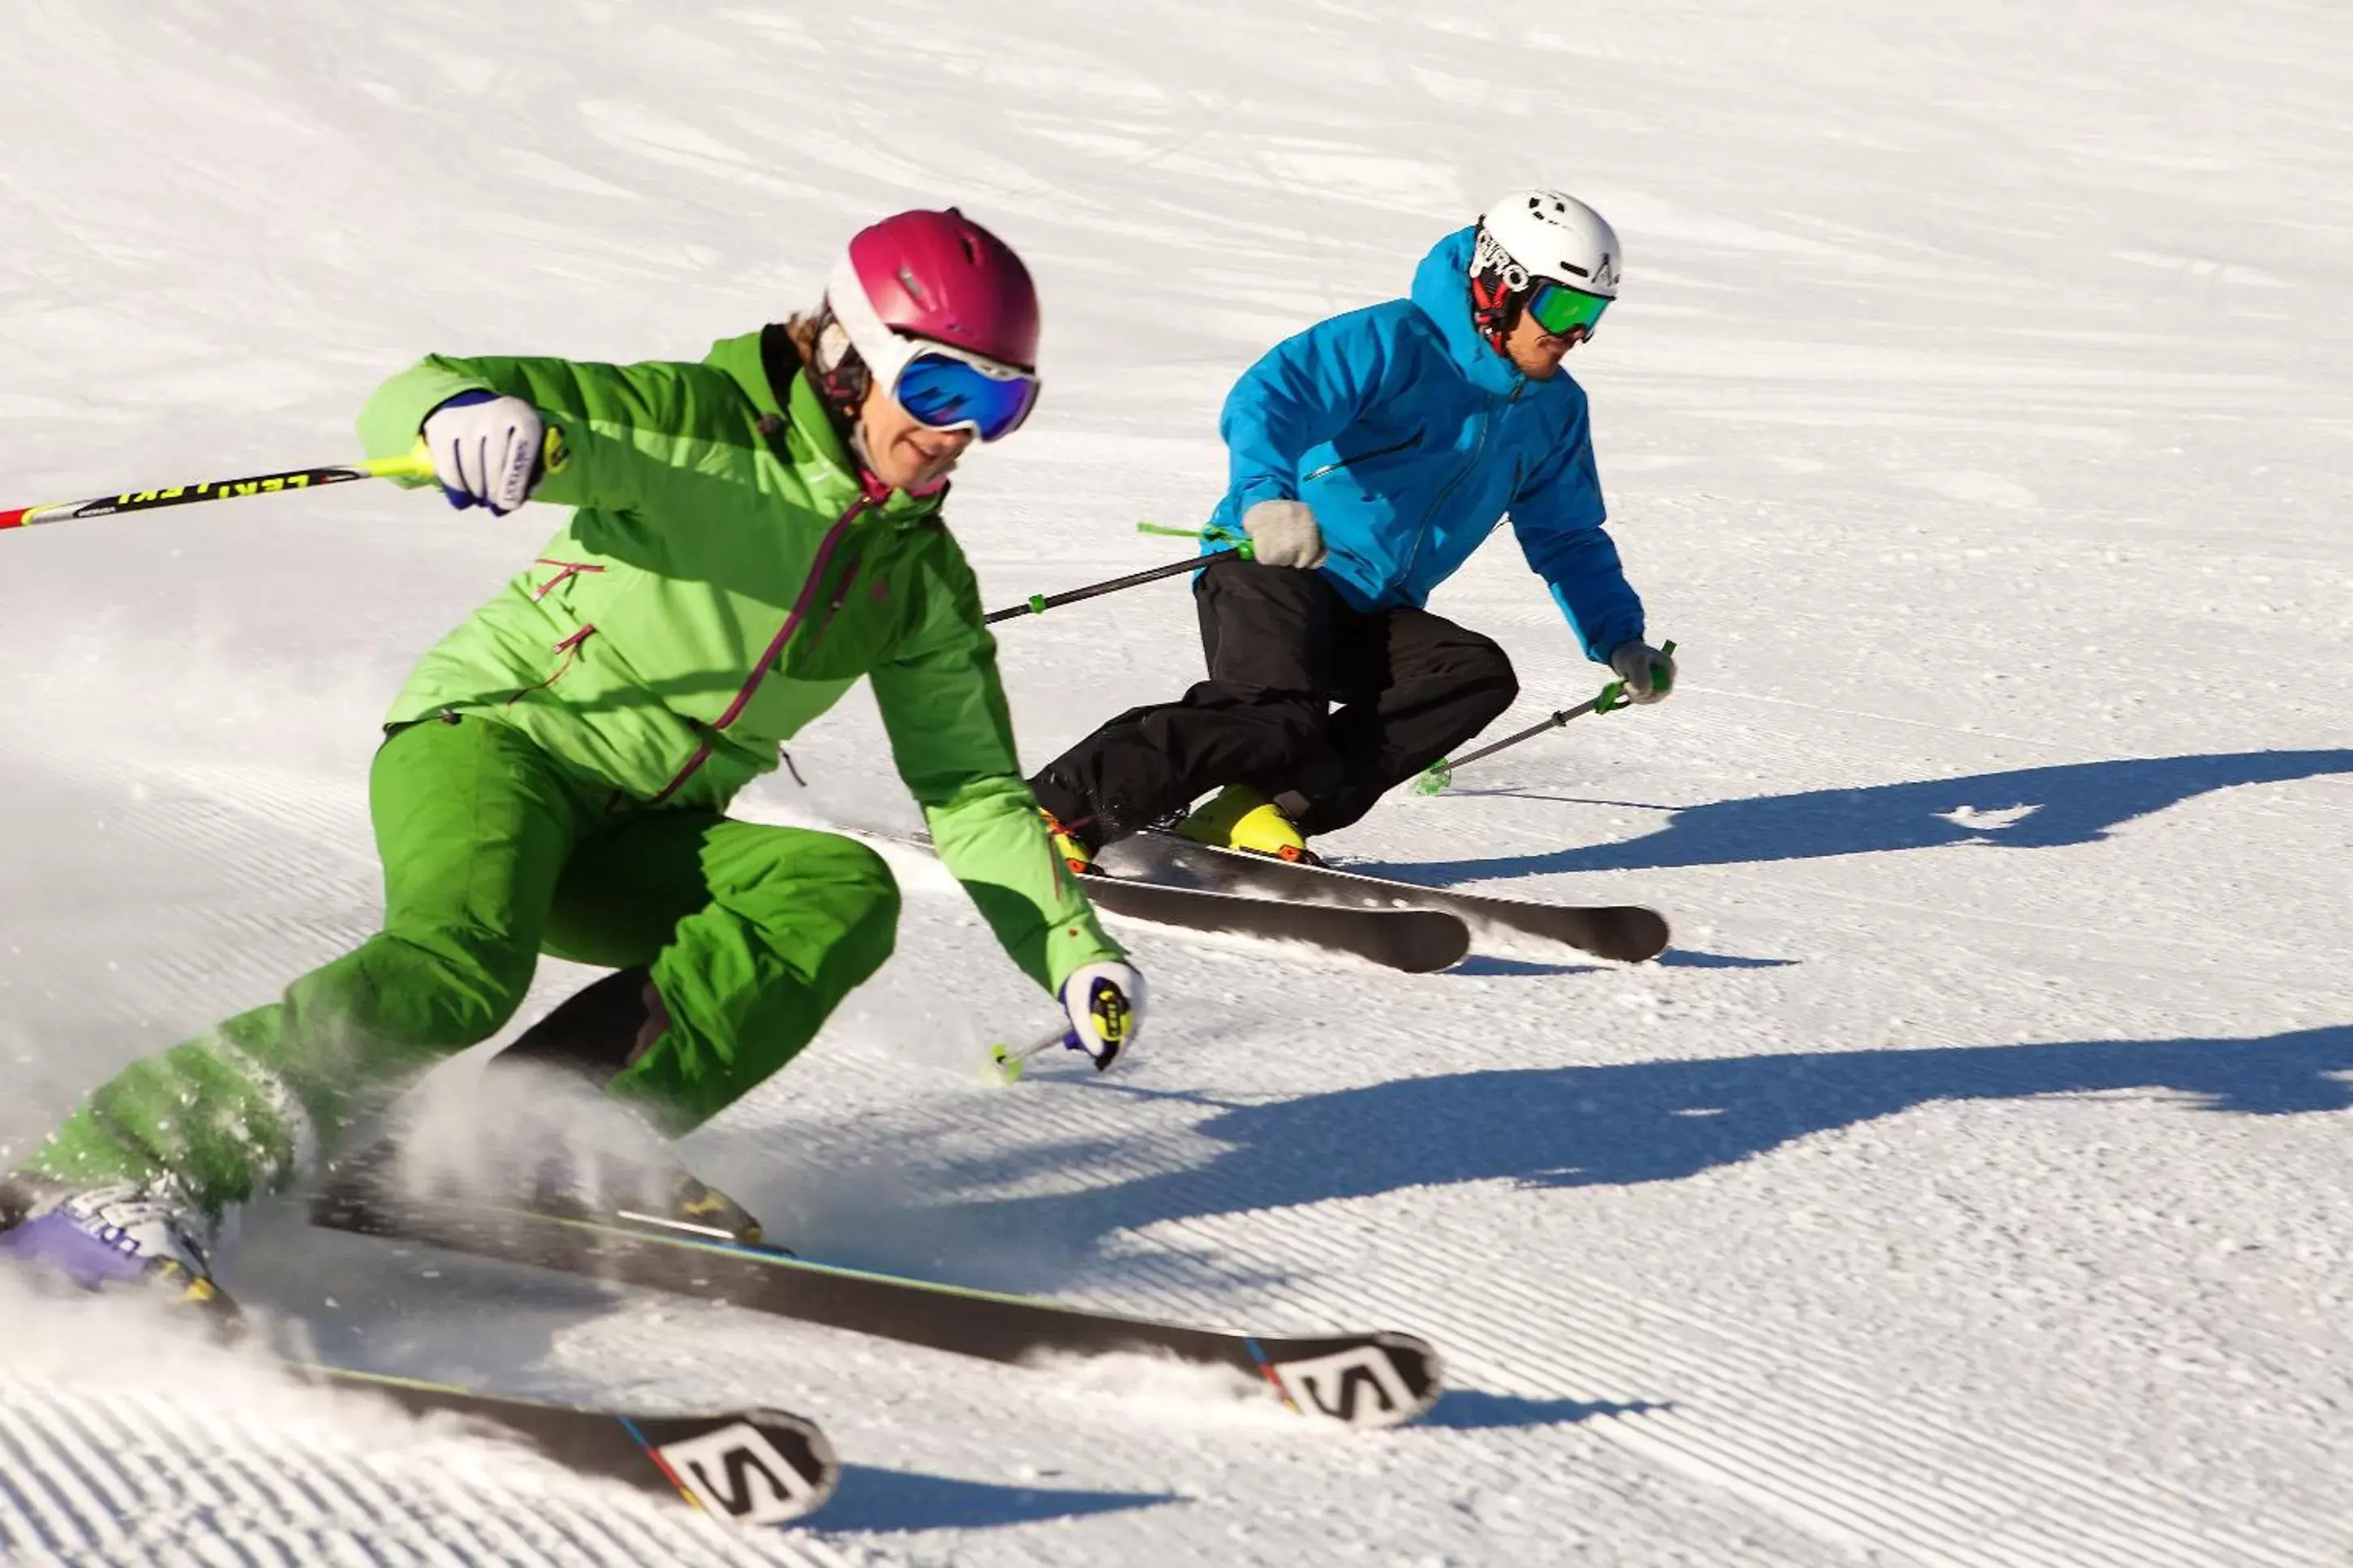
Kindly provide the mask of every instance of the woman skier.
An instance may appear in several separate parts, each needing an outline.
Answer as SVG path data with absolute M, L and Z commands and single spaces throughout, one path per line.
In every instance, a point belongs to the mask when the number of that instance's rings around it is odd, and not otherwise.
M 669 1135 L 704 1122 L 786 1064 L 891 953 L 900 900 L 884 862 L 843 837 L 729 819 L 727 803 L 861 677 L 871 681 L 901 778 L 923 808 L 939 853 L 1018 965 L 1062 1001 L 1074 1045 L 1106 1068 L 1134 1041 L 1144 987 L 1054 851 L 1024 781 L 973 575 L 940 516 L 948 475 L 973 440 L 999 440 L 1022 424 L 1037 398 L 1038 303 L 1025 266 L 997 237 L 954 210 L 902 212 L 857 234 L 836 263 L 818 311 L 716 344 L 704 361 L 614 366 L 549 359 L 431 357 L 381 386 L 359 419 L 370 455 L 398 456 L 422 442 L 449 502 L 504 515 L 533 499 L 577 509 L 535 562 L 424 658 L 391 710 L 369 794 L 386 889 L 383 931 L 205 1037 L 139 1061 L 91 1094 L 0 1191 L 0 1247 L 90 1284 L 141 1276 L 217 1302 L 207 1255 L 224 1211 L 313 1170 L 344 1131 L 440 1059 L 498 1032 L 522 1003 L 541 952 L 614 970 L 527 1031 L 513 1051 L 588 1070 Z M 711 1196 L 681 1173 L 681 1203 Z

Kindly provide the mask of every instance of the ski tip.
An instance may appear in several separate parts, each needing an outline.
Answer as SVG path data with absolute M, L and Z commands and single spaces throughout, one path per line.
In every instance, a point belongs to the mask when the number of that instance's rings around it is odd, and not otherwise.
M 804 1518 L 824 1507 L 838 1488 L 840 1471 L 838 1453 L 817 1424 L 786 1411 L 760 1408 L 706 1417 L 639 1418 L 630 1423 L 634 1434 L 682 1499 L 709 1515 L 741 1525 L 771 1526 Z
M 773 1408 L 761 1408 L 747 1413 L 747 1420 L 785 1451 L 788 1461 L 798 1470 L 807 1488 L 797 1500 L 797 1512 L 789 1517 L 805 1517 L 824 1508 L 837 1493 L 841 1475 L 841 1461 L 828 1436 L 815 1421 L 794 1413 Z
M 1418 1420 L 1435 1405 L 1444 1391 L 1444 1363 L 1430 1342 L 1410 1333 L 1379 1332 L 1302 1347 L 1301 1352 L 1265 1360 L 1263 1372 L 1284 1405 L 1295 1413 L 1317 1422 L 1331 1422 L 1362 1430 L 1390 1428 Z
M 1465 960 L 1472 951 L 1473 938 L 1470 924 L 1452 912 L 1436 910 L 1405 909 L 1386 911 L 1387 940 L 1381 945 L 1378 960 L 1389 967 L 1411 973 L 1430 973 L 1444 971 Z
M 1623 906 L 1611 912 L 1617 917 L 1614 936 L 1620 951 L 1602 954 L 1630 963 L 1647 963 L 1661 956 L 1671 943 L 1671 928 L 1665 918 L 1655 910 L 1639 906 Z

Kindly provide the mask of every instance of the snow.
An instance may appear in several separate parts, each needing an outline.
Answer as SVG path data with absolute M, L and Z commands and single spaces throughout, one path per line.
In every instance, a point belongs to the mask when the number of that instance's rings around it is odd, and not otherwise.
M 901 954 L 792 1068 L 684 1148 L 807 1253 L 1219 1323 L 1404 1328 L 1445 1352 L 1454 1388 L 1421 1426 L 1378 1437 L 1317 1431 L 1152 1369 L 1022 1372 L 251 1217 L 228 1282 L 288 1331 L 378 1369 L 673 1409 L 753 1397 L 818 1417 L 852 1466 L 836 1503 L 801 1529 L 735 1535 L 239 1363 L 191 1368 L 93 1307 L 0 1303 L 0 1552 L 26 1562 L 481 1562 L 2323 1564 L 2353 1548 L 2353 997 L 2342 905 L 2353 827 L 2341 473 L 2352 415 L 2351 17 L 2326 5 L 1789 0 L 1529 11 L 1283 0 L 829 8 L 636 3 L 284 8 L 252 0 L 17 0 L 5 23 L 0 151 L 0 500 L 10 506 L 351 456 L 350 418 L 373 382 L 427 350 L 677 357 L 807 302 L 855 224 L 897 205 L 957 200 L 1020 246 L 1046 290 L 1048 395 L 1031 429 L 968 460 L 952 514 L 994 605 L 1159 563 L 1130 523 L 1198 519 L 1220 488 L 1217 403 L 1255 353 L 1320 315 L 1400 292 L 1427 244 L 1513 184 L 1560 182 L 1608 213 L 1630 247 L 1626 299 L 1572 365 L 1590 391 L 1617 536 L 1686 681 L 1664 707 L 1589 719 L 1383 808 L 1332 846 L 1359 866 L 1517 896 L 1653 903 L 1677 921 L 1667 959 L 1635 971 L 1521 954 L 1413 979 L 1142 933 L 1156 1009 L 1138 1059 L 1107 1079 L 1050 1062 L 1008 1090 L 978 1069 L 989 1040 L 1030 1040 L 1052 1017 L 944 880 L 911 864 Z M 363 783 L 375 721 L 412 658 L 536 548 L 551 518 L 495 521 L 359 484 L 0 538 L 0 1145 L 20 1150 L 104 1072 L 255 1000 L 371 929 L 377 894 Z M 1024 754 L 1038 760 L 1198 668 L 1189 608 L 1164 584 L 1001 628 Z M 1506 541 L 1435 602 L 1509 647 L 1525 691 L 1504 734 L 1599 684 Z M 763 786 L 747 813 L 888 832 L 912 827 L 862 696 L 794 746 L 808 787 Z M 551 963 L 526 1018 L 583 978 Z

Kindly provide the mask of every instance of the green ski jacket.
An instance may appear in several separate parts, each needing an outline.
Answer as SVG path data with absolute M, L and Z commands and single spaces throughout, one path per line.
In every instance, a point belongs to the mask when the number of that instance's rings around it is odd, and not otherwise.
M 864 677 L 871 681 L 901 777 L 924 810 L 936 847 L 1016 963 L 1050 992 L 1082 963 L 1121 955 L 1050 842 L 1018 766 L 1008 713 L 973 574 L 932 499 L 870 487 L 839 439 L 784 328 L 774 327 L 716 343 L 703 363 L 590 363 L 551 359 L 430 357 L 383 384 L 362 413 L 359 432 L 371 457 L 408 453 L 427 414 L 456 394 L 481 388 L 526 399 L 561 436 L 561 451 L 533 499 L 577 509 L 535 562 L 423 658 L 388 715 L 397 724 L 451 709 L 510 725 L 611 792 L 608 810 L 723 809 L 748 781 L 776 767 L 780 747 Z

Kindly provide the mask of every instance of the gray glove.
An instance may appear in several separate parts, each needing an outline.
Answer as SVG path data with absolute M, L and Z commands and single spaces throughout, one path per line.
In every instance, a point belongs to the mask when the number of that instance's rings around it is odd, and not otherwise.
M 1314 514 L 1305 503 L 1291 500 L 1266 500 L 1251 505 L 1243 515 L 1242 523 L 1253 545 L 1253 560 L 1267 565 L 1308 569 L 1319 567 L 1328 555 Z
M 1624 681 L 1627 695 L 1632 702 L 1645 705 L 1661 701 L 1672 693 L 1677 667 L 1672 656 L 1640 640 L 1620 644 L 1609 656 L 1609 667 Z

